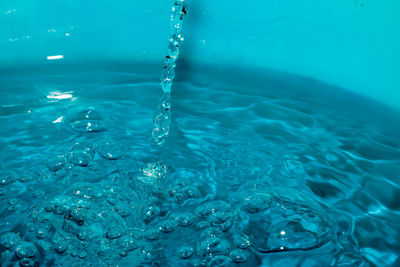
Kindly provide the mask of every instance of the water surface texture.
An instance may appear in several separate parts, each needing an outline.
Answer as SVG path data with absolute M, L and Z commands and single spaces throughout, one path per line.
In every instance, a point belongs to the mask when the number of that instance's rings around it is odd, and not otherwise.
M 263 71 L 226 69 L 218 67 L 193 69 L 184 65 L 176 81 L 172 95 L 172 118 L 169 136 L 161 148 L 153 142 L 151 134 L 153 127 L 152 115 L 161 95 L 157 71 L 146 71 L 146 66 L 64 67 L 53 65 L 33 70 L 8 69 L 0 72 L 0 255 L 1 266 L 325 266 L 399 266 L 400 240 L 400 138 L 399 113 L 362 97 L 313 80 L 287 74 Z

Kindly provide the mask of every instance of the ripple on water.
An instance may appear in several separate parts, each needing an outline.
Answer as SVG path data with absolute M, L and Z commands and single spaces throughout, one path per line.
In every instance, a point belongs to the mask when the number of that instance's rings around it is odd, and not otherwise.
M 335 243 L 335 230 L 334 226 L 319 210 L 315 209 L 315 203 L 312 207 L 305 205 L 303 199 L 296 202 L 289 201 L 285 196 L 276 195 L 279 191 L 273 194 L 266 192 L 262 192 L 263 200 L 268 199 L 267 206 L 265 201 L 260 201 L 255 197 L 260 195 L 260 192 L 253 192 L 251 191 L 244 194 L 243 208 L 247 213 L 244 217 L 242 231 L 250 237 L 250 241 L 253 247 L 258 251 L 264 253 L 301 250 L 309 250 L 318 248 L 326 244 L 331 241 Z M 249 199 L 255 199 L 254 204 L 254 208 L 248 210 L 248 203 Z M 253 198 L 249 197 L 249 194 L 256 196 Z M 295 196 L 290 196 L 291 199 L 295 199 Z

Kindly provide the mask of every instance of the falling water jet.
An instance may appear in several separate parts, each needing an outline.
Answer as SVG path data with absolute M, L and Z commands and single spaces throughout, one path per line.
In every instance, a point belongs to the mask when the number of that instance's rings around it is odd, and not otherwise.
M 168 48 L 168 54 L 165 59 L 165 64 L 161 73 L 161 85 L 164 94 L 156 111 L 153 116 L 154 127 L 152 133 L 153 138 L 156 144 L 161 145 L 165 142 L 165 138 L 169 132 L 171 117 L 171 108 L 170 97 L 173 80 L 175 76 L 175 70 L 176 62 L 179 56 L 179 46 L 184 40 L 182 33 L 183 18 L 187 11 L 185 0 L 176 0 L 172 8 L 170 23 L 170 36 Z

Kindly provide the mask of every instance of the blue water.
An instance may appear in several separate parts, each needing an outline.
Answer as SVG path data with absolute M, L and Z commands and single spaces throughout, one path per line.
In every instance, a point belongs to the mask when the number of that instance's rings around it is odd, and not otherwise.
M 217 66 L 195 67 L 182 63 L 172 93 L 172 118 L 170 132 L 162 148 L 154 143 L 151 134 L 153 127 L 153 113 L 162 94 L 158 76 L 159 66 L 106 64 L 71 66 L 52 64 L 38 68 L 28 67 L 0 71 L 0 258 L 1 266 L 327 266 L 400 266 L 400 180 L 400 114 L 378 103 L 335 87 L 306 78 L 264 70 L 224 68 Z

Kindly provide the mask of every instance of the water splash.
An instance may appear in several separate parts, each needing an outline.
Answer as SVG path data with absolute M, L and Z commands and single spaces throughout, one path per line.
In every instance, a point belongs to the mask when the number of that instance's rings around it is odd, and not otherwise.
M 165 142 L 165 138 L 169 133 L 171 117 L 171 106 L 170 99 L 171 89 L 175 73 L 176 62 L 179 55 L 179 46 L 184 40 L 182 33 L 183 18 L 187 11 L 185 0 L 176 0 L 172 8 L 170 23 L 170 36 L 168 50 L 168 54 L 165 59 L 165 64 L 160 77 L 162 90 L 164 94 L 160 101 L 160 103 L 153 117 L 154 126 L 152 133 L 153 138 L 156 144 L 161 145 Z

